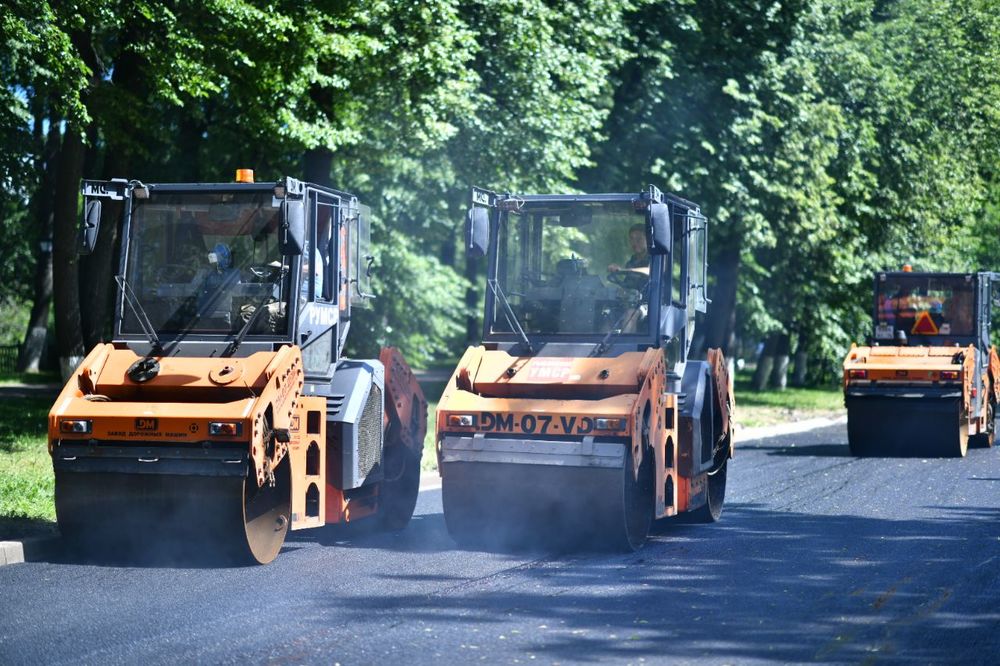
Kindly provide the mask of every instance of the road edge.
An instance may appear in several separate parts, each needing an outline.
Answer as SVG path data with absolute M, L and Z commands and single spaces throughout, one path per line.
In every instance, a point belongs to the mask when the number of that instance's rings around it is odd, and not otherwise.
M 60 539 L 58 535 L 26 538 L 22 540 L 0 541 L 0 566 L 35 561 L 52 556 L 59 549 Z M 845 415 L 837 418 L 816 418 L 770 426 L 751 428 L 736 428 L 737 448 L 740 441 L 749 441 L 805 432 L 845 423 L 847 419 Z M 421 472 L 419 492 L 437 490 L 441 488 L 441 480 L 437 471 Z
M 847 423 L 847 416 L 845 414 L 834 418 L 820 417 L 770 426 L 764 426 L 752 428 L 744 428 L 737 426 L 736 433 L 736 447 L 742 441 L 750 441 L 806 432 L 826 427 Z
M 19 540 L 0 541 L 0 566 L 41 560 L 52 556 L 58 551 L 61 538 L 57 535 L 29 537 Z

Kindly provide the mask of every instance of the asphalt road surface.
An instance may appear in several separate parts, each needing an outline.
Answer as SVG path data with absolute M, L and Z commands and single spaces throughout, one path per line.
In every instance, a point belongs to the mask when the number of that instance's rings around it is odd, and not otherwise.
M 439 490 L 423 491 L 414 521 L 402 534 L 347 534 L 334 528 L 294 533 L 277 561 L 269 566 L 227 569 L 101 566 L 69 560 L 0 567 L 0 663 L 175 663 L 179 662 L 372 663 L 743 663 L 772 662 L 996 664 L 1000 659 L 1000 450 L 973 449 L 965 460 L 857 459 L 849 457 L 843 425 L 807 433 L 742 443 L 731 463 L 729 492 L 722 522 L 710 526 L 669 525 L 638 553 L 494 553 L 457 550 L 444 529 Z

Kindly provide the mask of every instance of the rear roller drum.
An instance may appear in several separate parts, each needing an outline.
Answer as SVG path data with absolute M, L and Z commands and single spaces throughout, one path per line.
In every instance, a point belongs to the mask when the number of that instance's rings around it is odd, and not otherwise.
M 851 454 L 857 456 L 948 457 L 964 457 L 969 445 L 968 425 L 959 400 L 900 398 L 870 396 L 861 398 L 849 398 L 847 402 L 848 424 L 848 443 Z
M 487 531 L 485 527 L 486 520 L 479 502 L 479 493 L 488 491 L 487 487 L 465 482 L 452 478 L 452 474 L 446 473 L 442 479 L 442 503 L 447 532 L 458 545 L 465 547 L 474 547 L 484 544 Z
M 242 545 L 246 547 L 236 549 L 234 560 L 265 564 L 273 561 L 280 551 L 289 529 L 291 509 L 291 475 L 289 459 L 286 455 L 275 470 L 275 483 L 273 487 L 266 483 L 258 489 L 255 479 L 249 477 L 244 480 L 243 499 L 243 531 L 245 538 Z M 236 537 L 235 542 L 242 541 Z
M 717 522 L 722 516 L 727 481 L 728 461 L 728 455 L 719 467 L 707 474 L 706 485 L 706 503 L 688 514 L 688 522 L 697 523 L 710 523 Z

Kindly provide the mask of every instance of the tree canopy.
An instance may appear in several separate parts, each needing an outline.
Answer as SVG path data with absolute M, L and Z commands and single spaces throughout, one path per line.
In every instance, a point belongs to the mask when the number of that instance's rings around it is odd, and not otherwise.
M 0 270 L 0 303 L 34 306 L 25 339 L 46 324 L 52 298 L 58 354 L 70 358 L 107 336 L 117 229 L 102 229 L 97 252 L 81 260 L 74 255 L 80 177 L 136 177 L 149 181 L 228 181 L 236 167 L 253 167 L 261 180 L 290 175 L 356 192 L 375 211 L 379 299 L 354 321 L 356 353 L 373 354 L 378 344 L 397 344 L 416 365 L 455 356 L 477 328 L 479 267 L 460 255 L 461 220 L 471 184 L 507 191 L 639 191 L 650 183 L 698 202 L 710 219 L 711 308 L 697 344 L 737 351 L 736 341 L 783 340 L 816 358 L 810 378 L 819 382 L 852 340 L 863 339 L 869 310 L 871 273 L 907 262 L 926 270 L 992 269 L 1000 251 L 1000 16 L 995 0 L 631 0 L 430 0 L 424 3 L 225 0 L 33 2 L 14 0 L 0 9 L 0 96 L 1 241 L 9 259 Z

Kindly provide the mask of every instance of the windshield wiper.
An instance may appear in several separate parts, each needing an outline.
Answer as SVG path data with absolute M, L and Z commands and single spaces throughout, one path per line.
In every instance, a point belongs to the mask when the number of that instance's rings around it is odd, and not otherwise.
M 506 296 L 496 280 L 492 279 L 488 279 L 487 283 L 493 292 L 496 298 L 500 300 L 504 307 L 504 315 L 513 332 L 517 332 L 521 338 L 525 345 L 529 354 L 534 354 L 530 340 L 523 329 Z
M 287 267 L 283 264 L 278 273 L 277 277 L 267 284 L 268 288 L 267 293 L 264 297 L 258 304 L 252 314 L 223 353 L 222 356 L 230 356 L 237 351 L 243 340 L 258 320 L 265 307 L 273 296 L 273 290 L 281 281 L 287 273 Z
M 121 289 L 125 300 L 131 308 L 140 326 L 147 337 L 152 347 L 151 351 L 154 352 L 162 351 L 162 345 L 146 313 L 137 297 L 131 287 L 125 279 L 123 275 L 116 275 L 115 280 Z

